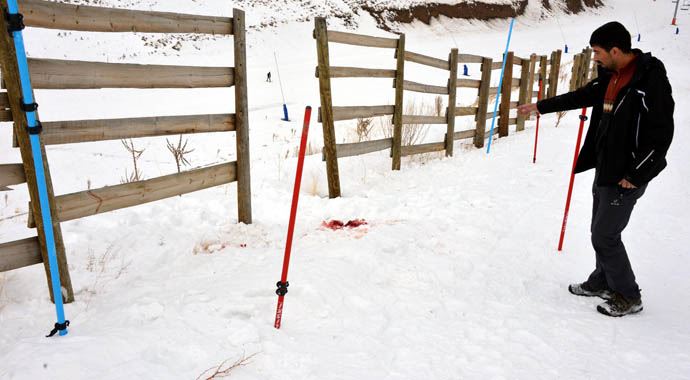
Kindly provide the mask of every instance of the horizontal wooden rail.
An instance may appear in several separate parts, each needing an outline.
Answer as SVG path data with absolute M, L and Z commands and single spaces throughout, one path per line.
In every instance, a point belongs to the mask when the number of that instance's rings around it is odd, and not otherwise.
M 43 262 L 40 251 L 39 239 L 35 236 L 29 238 L 0 244 L 0 272 L 3 272 L 41 263 Z
M 13 121 L 13 117 L 11 111 L 9 110 L 0 110 L 0 122 L 5 121 Z
M 503 62 L 493 62 L 492 65 L 492 70 L 502 69 Z
M 521 83 L 521 79 L 519 78 L 512 78 L 511 85 L 512 83 L 512 87 L 519 87 Z
M 27 182 L 26 181 L 24 169 L 23 164 L 0 164 L 0 188 L 7 186 L 15 185 Z
M 472 88 L 479 88 L 481 84 L 481 80 L 465 79 L 457 79 L 457 87 Z
M 349 120 L 359 118 L 366 118 L 390 115 L 394 113 L 394 105 L 380 105 L 378 106 L 348 106 L 332 107 L 333 119 L 335 121 Z M 321 108 L 319 107 L 318 121 L 322 123 L 321 114 Z
M 236 181 L 236 161 L 159 177 L 151 179 L 106 187 L 58 196 L 55 199 L 57 212 L 54 218 L 62 222 L 142 204 L 229 183 Z M 33 228 L 35 224 L 33 215 L 29 216 L 29 227 Z
M 473 138 L 476 134 L 476 130 L 472 129 L 474 130 L 470 130 L 455 132 L 453 135 L 453 139 L 456 140 L 469 138 Z
M 516 125 L 517 123 L 517 118 L 511 118 L 510 117 L 509 122 L 508 124 L 511 125 Z
M 509 108 L 512 109 L 516 109 L 518 105 L 518 102 L 516 101 L 514 101 L 509 103 Z
M 233 31 L 233 18 L 220 17 L 122 9 L 67 4 L 37 0 L 19 0 L 19 8 L 24 17 L 24 22 L 27 26 L 44 28 L 68 30 L 100 32 L 130 32 L 153 33 L 181 33 L 222 34 L 231 35 Z
M 76 143 L 131 138 L 184 134 L 235 131 L 235 114 L 208 114 L 206 115 L 192 115 L 132 118 L 70 121 L 43 122 L 43 131 L 40 137 L 45 145 Z
M 385 48 L 390 48 L 394 49 L 397 48 L 398 39 L 387 38 L 370 36 L 352 33 L 332 31 L 327 31 L 328 41 L 329 42 L 345 44 L 368 47 Z
M 10 107 L 9 99 L 8 94 L 7 92 L 0 92 L 0 109 L 9 109 Z
M 473 116 L 477 114 L 478 108 L 479 107 L 456 107 L 455 110 L 455 116 Z
M 393 139 L 391 138 L 385 138 L 387 139 L 373 140 L 356 143 L 336 144 L 336 152 L 338 158 L 354 156 L 366 154 L 391 148 Z M 322 153 L 322 160 L 325 161 L 325 153 Z
M 333 66 L 329 69 L 331 78 L 395 78 L 395 70 L 387 69 L 358 68 L 356 67 L 339 67 Z M 318 66 L 316 72 L 316 77 L 318 77 Z
M 412 115 L 402 115 L 402 124 L 447 124 L 447 117 L 443 116 L 434 116 Z
M 482 63 L 482 61 L 484 57 L 470 54 L 458 54 L 458 62 L 461 63 Z
M 441 151 L 445 150 L 445 141 L 441 142 L 407 146 L 401 146 L 401 156 L 406 156 Z
M 32 87 L 39 89 L 86 89 L 109 88 L 190 88 L 213 87 L 228 87 L 234 85 L 234 67 L 206 67 L 127 64 L 108 63 L 43 59 L 28 59 L 31 76 Z
M 406 51 L 404 57 L 405 61 L 411 62 L 446 70 L 450 70 L 450 65 L 449 61 L 436 58 L 412 52 Z
M 449 90 L 447 86 L 439 86 L 423 84 L 415 82 L 405 80 L 403 83 L 403 89 L 409 91 L 431 94 L 436 94 L 447 95 L 449 94 Z M 395 82 L 394 85 L 395 88 Z

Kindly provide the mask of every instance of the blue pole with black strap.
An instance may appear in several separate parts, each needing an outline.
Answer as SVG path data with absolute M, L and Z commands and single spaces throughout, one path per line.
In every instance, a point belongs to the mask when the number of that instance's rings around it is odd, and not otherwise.
M 492 139 L 495 123 L 496 115 L 500 97 L 503 80 L 504 72 L 506 65 L 506 59 L 509 48 L 514 23 L 515 19 L 513 17 L 511 20 L 508 37 L 503 57 L 502 67 L 500 76 L 499 81 L 497 94 L 494 108 L 493 113 L 492 122 L 490 130 L 488 143 L 487 148 L 487 154 L 489 154 L 491 146 Z
M 39 136 L 41 129 L 41 124 L 36 115 L 37 105 L 34 101 L 25 49 L 22 34 L 23 26 L 23 16 L 18 13 L 17 0 L 8 0 L 8 13 L 6 18 L 9 24 L 8 31 L 13 39 L 19 72 L 22 99 L 21 104 L 22 109 L 26 114 L 27 125 L 35 170 L 38 193 L 46 247 L 48 256 L 52 290 L 56 309 L 57 319 L 53 329 L 48 337 L 52 336 L 57 333 L 62 336 L 68 333 L 67 327 L 70 323 L 65 318 L 62 293 L 56 251 L 53 227 L 43 162 L 43 158 Z

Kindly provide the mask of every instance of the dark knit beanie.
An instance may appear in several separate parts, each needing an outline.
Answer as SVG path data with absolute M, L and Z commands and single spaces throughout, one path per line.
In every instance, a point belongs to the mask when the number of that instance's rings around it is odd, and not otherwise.
M 617 47 L 626 54 L 631 51 L 631 35 L 621 23 L 617 22 L 609 22 L 596 29 L 592 34 L 590 40 L 590 46 L 599 46 L 609 52 L 613 47 Z

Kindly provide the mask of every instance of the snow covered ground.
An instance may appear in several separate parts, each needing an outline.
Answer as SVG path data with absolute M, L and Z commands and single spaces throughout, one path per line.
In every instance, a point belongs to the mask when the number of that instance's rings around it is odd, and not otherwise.
M 588 236 L 592 173 L 577 175 L 564 252 L 556 250 L 578 123 L 576 110 L 568 113 L 557 129 L 553 115 L 542 118 L 538 163 L 531 164 L 534 122 L 527 122 L 527 130 L 493 142 L 491 155 L 458 141 L 453 158 L 431 156 L 403 158 L 403 170 L 392 173 L 387 151 L 339 160 L 344 197 L 328 200 L 325 167 L 318 153 L 307 157 L 282 327 L 274 330 L 275 283 L 280 277 L 303 106 L 319 106 L 315 45 L 311 37 L 312 23 L 294 23 L 248 35 L 253 211 L 253 225 L 237 225 L 234 184 L 62 224 L 76 301 L 65 308 L 72 325 L 68 336 L 44 339 L 55 318 L 41 265 L 0 274 L 0 379 L 194 379 L 211 367 L 252 357 L 229 374 L 237 379 L 690 379 L 690 291 L 688 247 L 690 198 L 687 140 L 690 47 L 686 30 L 676 36 L 670 23 L 674 5 L 667 1 L 609 0 L 606 7 L 584 14 L 539 20 L 540 8 L 533 3 L 516 22 L 511 48 L 520 56 L 562 48 L 565 40 L 574 52 L 585 47 L 592 29 L 615 18 L 643 37 L 635 46 L 651 51 L 665 62 L 676 100 L 676 136 L 668 156 L 669 166 L 648 188 L 623 236 L 643 292 L 644 312 L 617 320 L 596 313 L 597 300 L 568 295 L 567 284 L 584 280 L 595 263 Z M 232 112 L 233 90 L 171 90 L 36 91 L 43 120 Z M 111 61 L 222 66 L 233 64 L 231 39 L 203 39 L 176 49 L 145 47 L 141 36 L 26 30 L 29 56 Z M 119 141 L 47 147 L 56 194 L 116 184 L 132 166 L 124 147 Z M 429 26 L 405 26 L 408 50 L 445 58 L 450 48 L 499 58 L 505 43 L 508 20 L 485 23 L 444 19 Z M 0 195 L 0 242 L 31 236 L 26 226 L 26 190 L 21 186 Z M 377 81 L 362 92 L 362 82 L 334 80 L 334 105 L 393 103 L 390 81 Z M 234 160 L 233 134 L 188 136 L 193 167 Z M 393 51 L 331 45 L 331 64 L 394 68 Z M 142 166 L 145 179 L 176 172 L 163 137 L 134 140 L 144 150 Z M 19 152 L 11 147 L 9 123 L 0 125 L 0 163 L 19 162 Z M 445 73 L 407 65 L 412 80 L 443 85 Z M 320 226 L 324 220 L 367 219 L 368 226 L 335 232 Z M 274 51 L 278 59 L 292 122 L 280 122 L 282 101 L 275 70 Z M 352 141 L 353 122 L 336 124 L 338 141 Z M 362 15 L 359 32 L 390 37 L 374 27 L 374 21 Z M 309 140 L 315 148 L 322 145 L 320 126 L 313 117 Z M 428 141 L 438 140 L 444 126 L 431 127 Z M 457 130 L 470 128 L 471 121 L 458 117 Z M 274 83 L 264 82 L 268 70 L 274 72 Z M 681 29 L 690 15 L 680 14 Z

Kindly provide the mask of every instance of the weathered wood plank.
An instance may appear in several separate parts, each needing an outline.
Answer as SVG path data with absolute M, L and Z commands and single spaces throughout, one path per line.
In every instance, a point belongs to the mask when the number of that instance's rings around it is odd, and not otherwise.
M 390 48 L 395 49 L 398 45 L 398 40 L 390 38 L 376 37 L 365 35 L 345 32 L 331 31 L 327 31 L 328 42 L 345 44 L 368 47 L 385 48 Z
M 457 98 L 458 52 L 458 48 L 452 48 L 449 58 L 449 65 L 450 69 L 448 86 L 449 94 L 448 105 L 446 113 L 447 121 L 447 129 L 445 143 L 446 156 L 448 157 L 453 155 L 454 145 L 453 135 L 455 128 L 455 119 L 457 107 L 456 106 Z
M 445 150 L 445 141 L 441 142 L 431 143 L 409 146 L 402 146 L 401 153 L 402 156 L 408 156 L 418 154 L 429 153 L 434 152 L 441 151 Z
M 24 22 L 27 26 L 44 28 L 68 30 L 100 32 L 129 32 L 152 33 L 188 33 L 211 34 L 232 34 L 233 27 L 231 18 L 161 12 L 109 8 L 68 4 L 36 0 L 19 0 L 19 10 L 24 16 Z
M 484 58 L 482 62 L 482 69 L 481 84 L 479 89 L 478 102 L 475 131 L 474 142 L 475 147 L 480 148 L 484 146 L 485 133 L 486 117 L 490 92 L 490 85 L 492 68 L 492 59 L 488 58 Z
M 514 53 L 509 50 L 504 58 L 506 62 L 512 64 L 506 64 L 504 72 L 503 71 L 504 76 L 502 81 L 503 85 L 502 84 L 500 99 L 498 127 L 499 137 L 505 137 L 509 135 L 508 121 L 510 108 L 512 88 L 513 68 L 513 59 Z M 505 85 L 510 84 L 512 85 Z
M 456 107 L 455 112 L 455 116 L 476 116 L 478 108 L 479 107 Z
M 481 84 L 481 80 L 467 79 L 457 79 L 457 82 L 456 87 L 473 88 L 479 88 Z
M 392 148 L 392 138 L 385 138 L 387 139 L 374 140 L 355 143 L 337 144 L 336 147 L 338 158 L 354 156 L 366 154 Z M 325 161 L 325 155 L 322 154 L 322 160 Z
M 133 182 L 63 195 L 56 197 L 57 211 L 56 218 L 62 222 L 67 221 L 147 203 L 208 188 L 230 183 L 237 180 L 236 171 L 236 161 L 207 167 L 141 181 Z
M 447 118 L 444 116 L 435 116 L 413 115 L 402 115 L 402 124 L 447 124 Z
M 20 184 L 26 182 L 25 172 L 23 164 L 0 164 L 0 187 L 2 187 Z
M 351 119 L 362 118 L 376 117 L 380 116 L 393 115 L 394 111 L 394 105 L 381 105 L 379 106 L 348 106 L 332 107 L 332 115 L 334 121 L 351 120 Z M 319 112 L 319 117 L 318 121 L 322 123 L 321 112 Z
M 456 140 L 469 138 L 473 138 L 476 134 L 476 130 L 468 130 L 464 131 L 455 132 L 452 139 Z
M 36 175 L 29 136 L 27 130 L 26 114 L 20 108 L 22 93 L 16 53 L 13 40 L 8 33 L 0 33 L 0 59 L 2 63 L 2 78 L 7 90 L 10 106 L 14 118 L 13 130 L 23 163 L 30 199 L 35 202 L 32 211 L 38 215 L 42 214 L 36 181 Z M 45 183 L 48 195 L 48 207 L 52 216 L 51 224 L 53 229 L 54 243 L 61 283 L 63 300 L 66 304 L 74 301 L 74 294 L 67 262 L 61 228 L 55 217 L 56 210 L 49 164 L 46 157 L 44 145 L 40 143 L 42 158 L 43 171 L 45 175 Z M 42 218 L 38 218 L 37 225 L 38 239 L 42 258 L 44 262 L 44 270 L 51 300 L 55 302 L 50 277 L 50 268 L 48 264 L 48 258 L 44 226 Z M 0 17 L 0 30 L 7 31 L 7 23 L 4 17 Z M 7 0 L 0 0 L 0 5 L 4 11 L 8 7 Z
M 428 66 L 446 70 L 450 70 L 449 61 L 436 58 L 408 51 L 406 51 L 404 57 L 406 61 L 412 62 Z
M 401 166 L 402 127 L 402 115 L 404 104 L 404 66 L 405 68 L 404 54 L 398 54 L 396 60 L 396 74 L 395 83 L 398 83 L 395 87 L 395 104 L 393 120 L 393 141 L 391 151 L 391 161 L 392 170 L 400 170 Z M 405 34 L 401 34 L 397 42 L 397 52 L 405 52 Z
M 326 24 L 325 18 L 317 17 L 315 21 L 314 37 L 316 40 L 319 80 L 320 100 L 321 105 L 319 115 L 321 119 L 324 143 L 323 152 L 326 159 L 326 164 L 329 193 L 329 198 L 335 198 L 341 195 L 338 165 L 336 153 L 336 138 L 335 134 L 330 75 L 329 50 L 328 41 L 329 35 Z
M 459 54 L 458 57 L 458 62 L 461 63 L 481 63 L 484 58 L 484 57 L 476 55 L 468 54 Z
M 518 101 L 513 101 L 509 103 L 509 108 L 512 109 L 516 109 L 519 103 Z
M 8 109 L 10 108 L 10 104 L 9 99 L 7 92 L 0 92 L 0 109 Z
M 510 118 L 508 122 L 509 125 L 516 125 L 517 123 L 517 118 Z
M 44 262 L 41 256 L 40 245 L 37 237 L 35 236 L 29 238 L 0 244 L 0 272 L 4 272 Z
M 5 121 L 13 121 L 13 119 L 12 112 L 9 110 L 0 110 L 0 122 Z
M 415 82 L 405 80 L 403 83 L 403 89 L 409 91 L 431 94 L 435 94 L 448 95 L 449 91 L 448 87 L 444 86 L 439 86 L 423 84 Z
M 530 73 L 531 61 L 526 59 L 522 60 L 521 68 L 520 87 L 517 105 L 520 105 L 529 103 L 529 95 L 528 91 L 532 91 L 529 89 L 530 81 Z M 523 116 L 518 114 L 517 121 L 517 125 L 516 130 L 520 131 L 524 130 L 524 126 L 526 118 Z
M 511 87 L 515 88 L 520 86 L 521 85 L 520 78 L 512 78 L 511 83 Z
M 183 134 L 235 131 L 235 114 L 210 114 L 208 115 L 192 115 L 113 119 L 43 122 L 43 130 L 41 137 L 45 145 L 63 144 L 134 138 Z
M 341 67 L 331 66 L 330 69 L 330 77 L 333 78 L 395 78 L 395 70 L 385 69 L 360 68 L 354 67 Z
M 233 9 L 234 60 L 235 88 L 235 97 L 236 147 L 237 159 L 236 163 L 237 183 L 238 221 L 247 224 L 252 224 L 251 191 L 250 158 L 248 96 L 248 84 L 246 50 L 245 19 L 244 11 L 237 9 Z
M 32 86 L 37 89 L 86 89 L 109 88 L 189 88 L 212 87 L 228 87 L 234 85 L 234 67 L 205 67 L 125 64 L 45 59 L 28 59 L 31 76 Z

